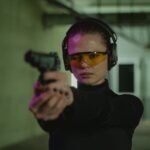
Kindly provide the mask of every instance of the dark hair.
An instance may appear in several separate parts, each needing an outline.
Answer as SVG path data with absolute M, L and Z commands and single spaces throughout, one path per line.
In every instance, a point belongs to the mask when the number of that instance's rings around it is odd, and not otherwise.
M 107 47 L 108 50 L 110 47 L 110 36 L 108 32 L 109 31 L 105 31 L 107 30 L 101 26 L 96 22 L 94 21 L 90 21 L 87 19 L 88 20 L 80 21 L 70 28 L 70 29 L 67 34 L 67 37 L 66 42 L 68 43 L 69 38 L 72 37 L 78 33 L 84 33 L 82 34 L 91 33 L 97 33 L 103 38 L 105 43 Z

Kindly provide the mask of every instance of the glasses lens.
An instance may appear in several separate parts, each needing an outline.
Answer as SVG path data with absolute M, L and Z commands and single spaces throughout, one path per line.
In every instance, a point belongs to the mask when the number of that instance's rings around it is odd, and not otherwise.
M 94 66 L 100 63 L 106 59 L 107 55 L 106 56 L 107 52 L 87 52 L 85 53 L 80 53 L 72 55 L 69 56 L 69 61 L 71 66 L 73 66 L 77 68 L 80 68 L 82 63 L 83 62 L 87 63 L 90 67 Z

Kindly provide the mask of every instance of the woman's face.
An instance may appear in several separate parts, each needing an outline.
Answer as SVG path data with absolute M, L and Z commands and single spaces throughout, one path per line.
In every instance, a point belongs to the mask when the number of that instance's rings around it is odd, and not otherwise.
M 88 52 L 106 52 L 106 50 L 107 48 L 105 43 L 104 40 L 100 34 L 96 33 L 78 33 L 73 36 L 69 38 L 68 43 L 68 54 L 73 56 L 77 56 L 72 54 L 80 54 L 81 54 L 82 60 L 80 57 L 80 65 L 73 65 L 75 64 L 71 63 L 71 68 L 72 72 L 75 76 L 77 78 L 78 82 L 89 85 L 94 85 L 101 84 L 105 80 L 108 70 L 108 60 L 107 54 L 106 54 L 101 57 L 100 56 L 100 61 L 94 65 L 90 63 L 89 62 L 91 58 L 91 62 L 93 61 L 91 57 L 90 58 L 87 56 L 82 55 L 83 53 Z

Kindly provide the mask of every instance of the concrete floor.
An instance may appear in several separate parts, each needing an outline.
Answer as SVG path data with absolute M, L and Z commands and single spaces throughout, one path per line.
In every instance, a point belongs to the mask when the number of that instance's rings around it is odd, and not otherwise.
M 133 138 L 133 146 L 132 150 L 150 150 L 150 121 L 145 121 L 147 122 L 142 122 L 138 127 L 136 130 L 136 131 Z M 48 150 L 48 138 L 47 134 L 46 134 L 30 139 L 29 139 L 25 141 L 21 142 L 17 144 L 11 145 L 11 146 L 0 149 L 1 150 Z
M 32 138 L 18 143 L 4 148 L 1 148 L 0 150 L 48 150 L 48 141 L 47 143 L 48 139 L 47 134 L 43 134 L 45 135 L 37 136 Z
M 133 139 L 133 146 L 132 150 L 150 150 L 150 121 L 144 121 L 146 122 L 142 122 L 138 127 L 135 132 Z

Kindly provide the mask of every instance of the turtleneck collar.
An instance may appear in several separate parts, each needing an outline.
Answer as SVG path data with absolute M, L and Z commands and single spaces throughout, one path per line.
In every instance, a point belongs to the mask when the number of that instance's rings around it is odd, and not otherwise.
M 104 90 L 109 88 L 108 81 L 106 78 L 105 81 L 102 83 L 98 85 L 95 85 L 95 86 L 83 84 L 78 82 L 78 89 L 82 90 L 91 91 L 95 91 Z

